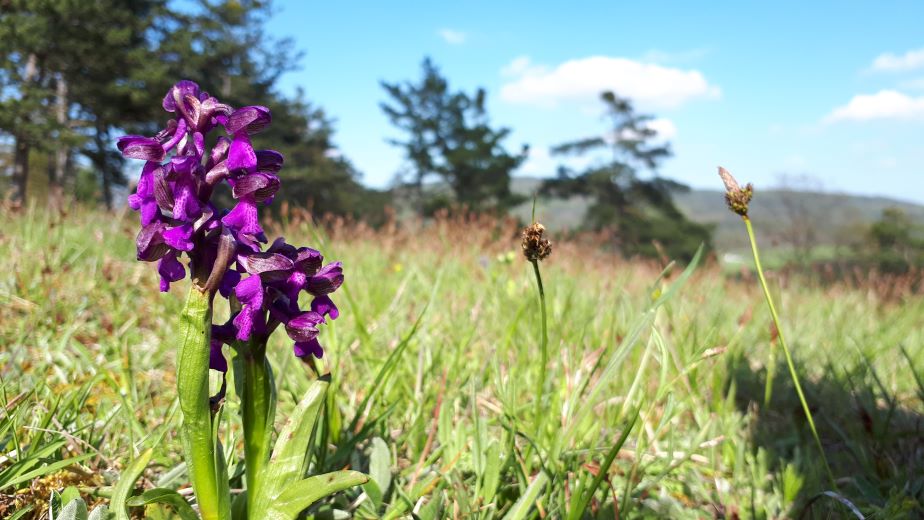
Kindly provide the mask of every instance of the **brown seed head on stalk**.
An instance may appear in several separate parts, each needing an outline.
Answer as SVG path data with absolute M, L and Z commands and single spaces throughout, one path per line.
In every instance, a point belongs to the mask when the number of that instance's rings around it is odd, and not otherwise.
M 727 170 L 720 166 L 718 169 L 719 174 L 725 186 L 726 190 L 725 199 L 730 210 L 743 217 L 747 217 L 749 204 L 753 196 L 753 186 L 750 182 L 742 188 L 731 174 Z
M 542 237 L 545 229 L 542 224 L 537 222 L 525 228 L 522 233 L 522 247 L 524 255 L 529 261 L 536 261 L 546 259 L 551 253 L 551 244 L 549 240 Z

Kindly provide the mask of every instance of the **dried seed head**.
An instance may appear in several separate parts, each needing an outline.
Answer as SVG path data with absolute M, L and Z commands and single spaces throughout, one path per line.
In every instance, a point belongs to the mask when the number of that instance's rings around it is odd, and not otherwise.
M 730 210 L 743 217 L 747 217 L 749 204 L 753 195 L 753 186 L 750 182 L 742 188 L 731 174 L 721 166 L 717 169 L 726 189 L 725 199 Z
M 719 175 L 723 182 L 726 188 L 726 191 L 738 191 L 740 187 L 735 178 L 727 170 L 720 166 L 718 168 Z
M 543 238 L 545 227 L 541 224 L 537 222 L 525 228 L 522 233 L 522 247 L 524 255 L 529 261 L 543 260 L 551 254 L 551 242 L 547 239 Z

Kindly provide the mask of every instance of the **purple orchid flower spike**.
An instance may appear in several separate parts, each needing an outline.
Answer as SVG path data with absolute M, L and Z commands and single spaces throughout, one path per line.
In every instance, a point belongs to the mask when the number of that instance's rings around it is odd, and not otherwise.
M 243 415 L 246 490 L 258 490 L 262 464 L 269 463 L 265 443 L 272 426 L 271 411 L 274 407 L 273 377 L 266 355 L 267 340 L 276 329 L 283 328 L 291 340 L 293 353 L 317 371 L 312 360 L 325 355 L 319 339 L 326 321 L 338 318 L 339 311 L 330 296 L 343 284 L 344 276 L 340 261 L 324 265 L 321 252 L 307 247 L 296 247 L 279 238 L 270 245 L 259 219 L 259 206 L 270 204 L 282 186 L 278 175 L 285 160 L 278 151 L 255 149 L 251 138 L 272 123 L 270 110 L 262 106 L 246 106 L 235 110 L 204 91 L 196 83 L 186 80 L 176 83 L 164 96 L 162 106 L 171 115 L 164 128 L 153 137 L 130 135 L 118 139 L 117 147 L 125 158 L 144 161 L 135 193 L 129 196 L 128 205 L 140 214 L 141 225 L 136 240 L 138 261 L 157 262 L 161 291 L 169 291 L 172 284 L 189 276 L 192 284 L 181 319 L 185 331 L 178 361 L 177 385 L 183 419 L 184 450 L 194 491 L 203 518 L 230 518 L 230 500 L 221 500 L 219 482 L 228 478 L 219 467 L 220 444 L 213 438 L 201 438 L 202 433 L 214 432 L 214 419 L 226 394 L 229 363 L 223 352 L 225 344 L 235 351 L 235 376 L 246 411 Z M 204 374 L 211 370 L 222 373 L 222 384 L 216 396 L 203 391 Z M 215 303 L 226 298 L 231 318 L 221 326 L 211 322 Z M 232 208 L 221 207 L 211 196 L 222 183 L 236 200 Z M 248 503 L 247 517 L 258 517 L 266 511 L 255 511 L 257 500 Z M 303 292 L 311 296 L 310 308 L 302 309 L 298 301 Z
M 280 238 L 264 250 L 267 239 L 259 219 L 259 206 L 271 203 L 281 186 L 278 174 L 285 160 L 278 151 L 254 149 L 251 136 L 266 129 L 273 120 L 269 109 L 258 105 L 234 109 L 200 89 L 195 82 L 184 80 L 175 84 L 163 98 L 163 109 L 173 116 L 155 137 L 131 135 L 119 138 L 117 146 L 125 158 L 145 160 L 135 193 L 129 196 L 128 205 L 140 214 L 141 228 L 136 239 L 138 260 L 157 263 L 161 291 L 168 291 L 171 284 L 185 278 L 188 272 L 201 289 L 235 300 L 239 306 L 227 324 L 213 327 L 212 369 L 225 371 L 228 365 L 221 355 L 221 345 L 255 340 L 263 342 L 281 324 L 293 342 L 295 355 L 322 357 L 323 349 L 318 341 L 319 326 L 338 317 L 340 313 L 330 296 L 345 280 L 340 262 L 323 265 L 322 253 L 310 248 L 292 246 Z M 229 210 L 216 207 L 210 199 L 215 187 L 225 182 L 237 203 Z M 312 296 L 309 310 L 300 309 L 298 301 L 302 291 Z M 225 134 L 209 141 L 206 136 L 223 128 Z M 209 149 L 205 146 L 208 141 L 216 143 Z

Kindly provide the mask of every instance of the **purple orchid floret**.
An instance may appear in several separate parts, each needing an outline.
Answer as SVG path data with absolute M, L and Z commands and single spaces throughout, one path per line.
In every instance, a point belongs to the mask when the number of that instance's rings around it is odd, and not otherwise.
M 226 324 L 213 326 L 211 368 L 224 372 L 228 369 L 220 347 L 246 341 L 265 341 L 280 324 L 292 340 L 295 356 L 323 356 L 318 326 L 340 315 L 330 296 L 344 281 L 341 262 L 323 265 L 323 256 L 314 249 L 289 245 L 281 237 L 263 251 L 268 240 L 259 221 L 258 206 L 270 204 L 281 186 L 278 174 L 285 159 L 275 150 L 255 150 L 250 137 L 268 127 L 272 120 L 270 109 L 259 105 L 234 109 L 203 91 L 192 81 L 183 80 L 174 85 L 163 98 L 163 109 L 173 116 L 155 137 L 131 135 L 119 138 L 117 146 L 125 158 L 145 160 L 135 193 L 128 197 L 128 205 L 140 214 L 141 228 L 136 240 L 138 260 L 157 263 L 161 291 L 168 291 L 171 283 L 184 279 L 188 270 L 201 288 L 229 299 L 233 296 L 241 306 Z M 230 209 L 217 208 L 210 199 L 215 188 L 225 182 L 237 203 Z M 308 311 L 300 308 L 298 299 L 302 292 L 312 297 Z M 213 146 L 206 150 L 206 135 L 223 130 Z
M 281 324 L 295 343 L 294 348 L 296 356 L 303 357 L 310 353 L 319 358 L 323 356 L 323 350 L 317 340 L 318 325 L 326 322 L 326 318 L 335 319 L 339 316 L 339 311 L 326 292 L 312 291 L 311 280 L 325 280 L 327 287 L 339 287 L 343 280 L 339 262 L 322 267 L 323 258 L 318 251 L 305 247 L 297 248 L 286 243 L 283 238 L 278 238 L 265 252 L 239 255 L 237 264 L 248 276 L 236 286 L 235 293 L 242 306 L 242 311 L 233 319 L 237 332 L 237 339 L 243 341 L 249 340 L 251 336 L 267 334 Z M 299 296 L 304 292 L 314 297 L 308 312 L 299 307 Z

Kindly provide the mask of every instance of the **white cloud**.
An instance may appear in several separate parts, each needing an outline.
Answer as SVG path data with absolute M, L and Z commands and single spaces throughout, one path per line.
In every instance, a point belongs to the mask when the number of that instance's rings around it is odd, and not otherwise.
M 652 49 L 644 53 L 641 57 L 641 61 L 662 64 L 670 64 L 691 63 L 700 61 L 708 55 L 711 50 L 707 48 L 696 48 L 686 50 L 673 52 L 669 51 L 664 51 L 657 49 Z
M 555 172 L 557 168 L 557 162 L 551 156 L 548 147 L 534 146 L 530 147 L 526 161 L 521 166 L 520 171 L 525 174 L 534 175 L 548 175 Z
M 663 118 L 658 118 L 647 122 L 646 127 L 657 132 L 652 141 L 662 143 L 671 140 L 676 136 L 677 132 L 676 126 L 671 120 Z M 618 135 L 623 139 L 635 139 L 639 138 L 638 133 L 628 130 L 624 130 Z M 615 132 L 609 131 L 602 136 L 606 143 L 611 144 L 615 143 Z
M 677 134 L 677 129 L 675 124 L 671 120 L 663 118 L 658 118 L 649 122 L 647 127 L 657 132 L 657 139 L 668 141 L 674 138 Z
M 875 94 L 867 95 L 856 95 L 845 105 L 835 109 L 826 118 L 826 122 L 833 122 L 850 120 L 857 121 L 866 121 L 878 119 L 924 119 L 924 97 L 913 97 L 894 90 L 883 90 Z
M 501 75 L 504 77 L 516 77 L 534 73 L 541 73 L 544 69 L 541 67 L 537 67 L 531 63 L 529 56 L 519 56 L 501 69 Z
M 446 28 L 438 30 L 438 34 L 443 40 L 452 45 L 460 45 L 464 43 L 467 39 L 467 34 L 464 32 L 452 29 Z
M 593 153 L 582 155 L 574 155 L 570 154 L 560 155 L 552 155 L 549 147 L 543 146 L 531 146 L 526 160 L 519 169 L 519 172 L 526 175 L 539 176 L 550 176 L 556 174 L 560 166 L 565 166 L 576 171 L 581 171 L 600 161 L 602 156 Z M 609 158 L 610 154 L 604 153 L 603 158 Z
M 611 90 L 621 96 L 627 97 L 646 107 L 661 108 L 675 107 L 695 98 L 718 98 L 721 93 L 719 88 L 709 84 L 699 71 L 674 68 L 617 57 L 595 56 L 567 61 L 553 68 L 532 65 L 528 58 L 519 57 L 501 71 L 512 79 L 501 87 L 501 98 L 509 102 L 545 107 L 554 107 L 564 102 L 596 100 L 602 91 Z
M 871 69 L 875 71 L 906 71 L 924 68 L 924 48 L 921 49 L 911 50 L 901 55 L 897 55 L 890 53 L 885 53 L 878 56 L 873 62 Z

